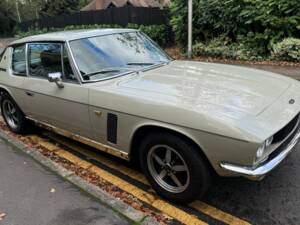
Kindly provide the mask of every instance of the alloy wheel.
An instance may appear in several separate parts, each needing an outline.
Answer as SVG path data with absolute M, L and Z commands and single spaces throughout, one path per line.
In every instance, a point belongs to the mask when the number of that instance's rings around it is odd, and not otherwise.
M 155 145 L 149 150 L 147 157 L 147 163 L 150 174 L 159 185 L 166 190 L 172 193 L 180 193 L 186 190 L 189 185 L 190 181 L 190 173 L 187 165 L 181 155 L 174 149 L 169 146 L 165 145 Z
M 16 108 L 12 102 L 10 100 L 6 99 L 5 99 L 2 104 L 3 104 L 3 113 L 6 120 L 9 126 L 13 129 L 17 129 L 19 125 L 18 112 Z

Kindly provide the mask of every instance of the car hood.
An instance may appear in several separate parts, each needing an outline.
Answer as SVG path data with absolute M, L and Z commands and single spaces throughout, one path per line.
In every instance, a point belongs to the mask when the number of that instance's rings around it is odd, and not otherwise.
M 89 84 L 90 88 L 89 99 L 91 105 L 105 108 L 118 112 L 123 112 L 127 114 L 175 125 L 242 140 L 259 142 L 269 137 L 286 125 L 300 110 L 299 82 L 287 77 L 264 71 L 241 67 L 209 63 L 181 61 L 174 61 L 169 64 L 158 68 L 121 77 L 103 82 Z M 295 104 L 289 104 L 290 99 L 294 99 Z
M 145 72 L 128 80 L 124 80 L 118 84 L 123 88 L 134 89 L 138 95 L 149 95 L 149 92 L 155 98 L 161 99 L 164 98 L 168 99 L 169 103 L 180 105 L 187 107 L 209 106 L 234 113 L 241 113 L 256 116 L 262 112 L 285 92 L 290 85 L 289 79 L 266 72 L 242 67 L 232 66 L 217 64 L 182 61 L 172 61 L 169 65 Z

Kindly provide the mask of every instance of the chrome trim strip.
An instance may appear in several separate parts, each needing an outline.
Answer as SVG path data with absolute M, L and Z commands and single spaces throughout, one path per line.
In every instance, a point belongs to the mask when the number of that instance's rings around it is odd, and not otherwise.
M 256 168 L 239 166 L 228 163 L 222 163 L 221 162 L 220 167 L 232 173 L 237 174 L 243 176 L 252 180 L 259 180 L 261 179 L 268 173 L 278 166 L 287 156 L 293 149 L 298 142 L 300 138 L 300 129 L 298 126 L 298 129 L 294 137 L 282 152 L 276 156 L 276 157 L 262 165 Z
M 26 72 L 26 77 L 30 76 L 29 75 L 29 52 L 28 43 L 26 43 L 25 46 L 25 58 Z
M 66 48 L 67 50 L 70 62 L 72 66 L 73 71 L 75 68 L 75 71 L 74 71 L 79 82 L 81 85 L 83 82 L 83 80 L 79 69 L 76 62 L 75 63 L 75 59 L 68 40 L 67 42 L 66 40 L 65 45 L 68 47 Z
M 30 117 L 28 117 L 26 118 L 34 122 L 39 126 L 48 130 L 56 133 L 87 145 L 95 148 L 99 150 L 115 156 L 126 160 L 129 160 L 129 154 L 112 147 L 92 140 L 65 130 L 46 123 L 38 121 Z

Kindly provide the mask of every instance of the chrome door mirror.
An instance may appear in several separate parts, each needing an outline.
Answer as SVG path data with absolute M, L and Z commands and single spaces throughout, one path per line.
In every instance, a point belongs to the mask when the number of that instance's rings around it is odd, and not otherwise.
M 48 74 L 48 78 L 49 82 L 55 82 L 59 88 L 63 88 L 64 86 L 62 80 L 62 74 L 61 72 L 58 72 L 54 73 L 50 73 Z

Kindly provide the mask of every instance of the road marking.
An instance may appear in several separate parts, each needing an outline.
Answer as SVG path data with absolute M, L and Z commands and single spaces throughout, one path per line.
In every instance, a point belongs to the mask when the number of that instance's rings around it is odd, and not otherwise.
M 122 165 L 116 162 L 82 147 L 73 142 L 69 142 L 68 140 L 63 137 L 58 137 L 60 136 L 54 135 L 54 136 L 50 134 L 50 138 L 52 138 L 59 143 L 65 145 L 78 152 L 86 156 L 99 162 L 108 167 L 118 171 L 131 178 L 140 182 L 140 183 L 150 186 L 144 175 L 136 171 Z M 223 211 L 218 209 L 203 202 L 199 200 L 192 202 L 189 206 L 215 219 L 223 222 L 227 224 L 238 225 L 251 225 L 248 222 L 243 220 Z M 169 208 L 163 205 L 164 201 L 161 201 L 160 205 L 156 202 L 154 207 L 160 209 L 164 209 Z M 177 209 L 177 208 L 167 203 L 169 205 Z M 173 214 L 169 215 L 173 217 Z M 172 211 L 173 209 L 169 211 Z
M 182 223 L 186 224 L 197 225 L 208 225 L 203 221 L 202 221 L 196 217 L 189 214 L 175 207 L 170 204 L 159 199 L 155 196 L 131 184 L 116 176 L 115 176 L 108 172 L 96 166 L 93 166 L 87 169 L 92 172 L 93 172 L 100 177 L 110 183 L 114 185 L 144 202 L 158 209 L 167 215 L 177 220 Z M 76 165 L 81 165 L 85 164 L 85 161 L 77 157 L 70 157 L 68 154 L 68 160 Z M 63 158 L 67 155 L 64 151 L 59 150 L 55 153 L 59 156 Z
M 215 219 L 219 220 L 225 223 L 232 225 L 251 225 L 248 222 L 231 215 L 205 203 L 200 201 L 195 201 L 191 203 L 188 205 L 210 216 Z
M 59 147 L 47 141 L 44 141 L 46 140 L 42 138 L 35 135 L 32 135 L 28 137 L 33 141 L 37 143 L 43 147 L 49 150 L 50 151 L 55 151 L 59 149 Z
M 61 144 L 69 147 L 75 151 L 80 153 L 88 158 L 93 159 L 110 168 L 116 170 L 133 179 L 138 181 L 143 184 L 150 186 L 150 185 L 147 180 L 143 174 L 136 171 L 120 164 L 101 155 L 97 154 L 94 152 L 82 147 L 77 145 L 78 144 L 70 142 L 66 140 L 65 139 L 65 138 L 50 134 L 49 137 Z
M 84 169 L 88 169 L 92 167 L 93 165 L 90 163 L 86 161 L 81 159 L 73 154 L 70 153 L 70 152 L 63 150 L 59 150 L 56 152 L 55 153 L 61 157 L 66 159 L 71 162 L 76 162 L 73 164 L 75 164 L 83 168 Z

